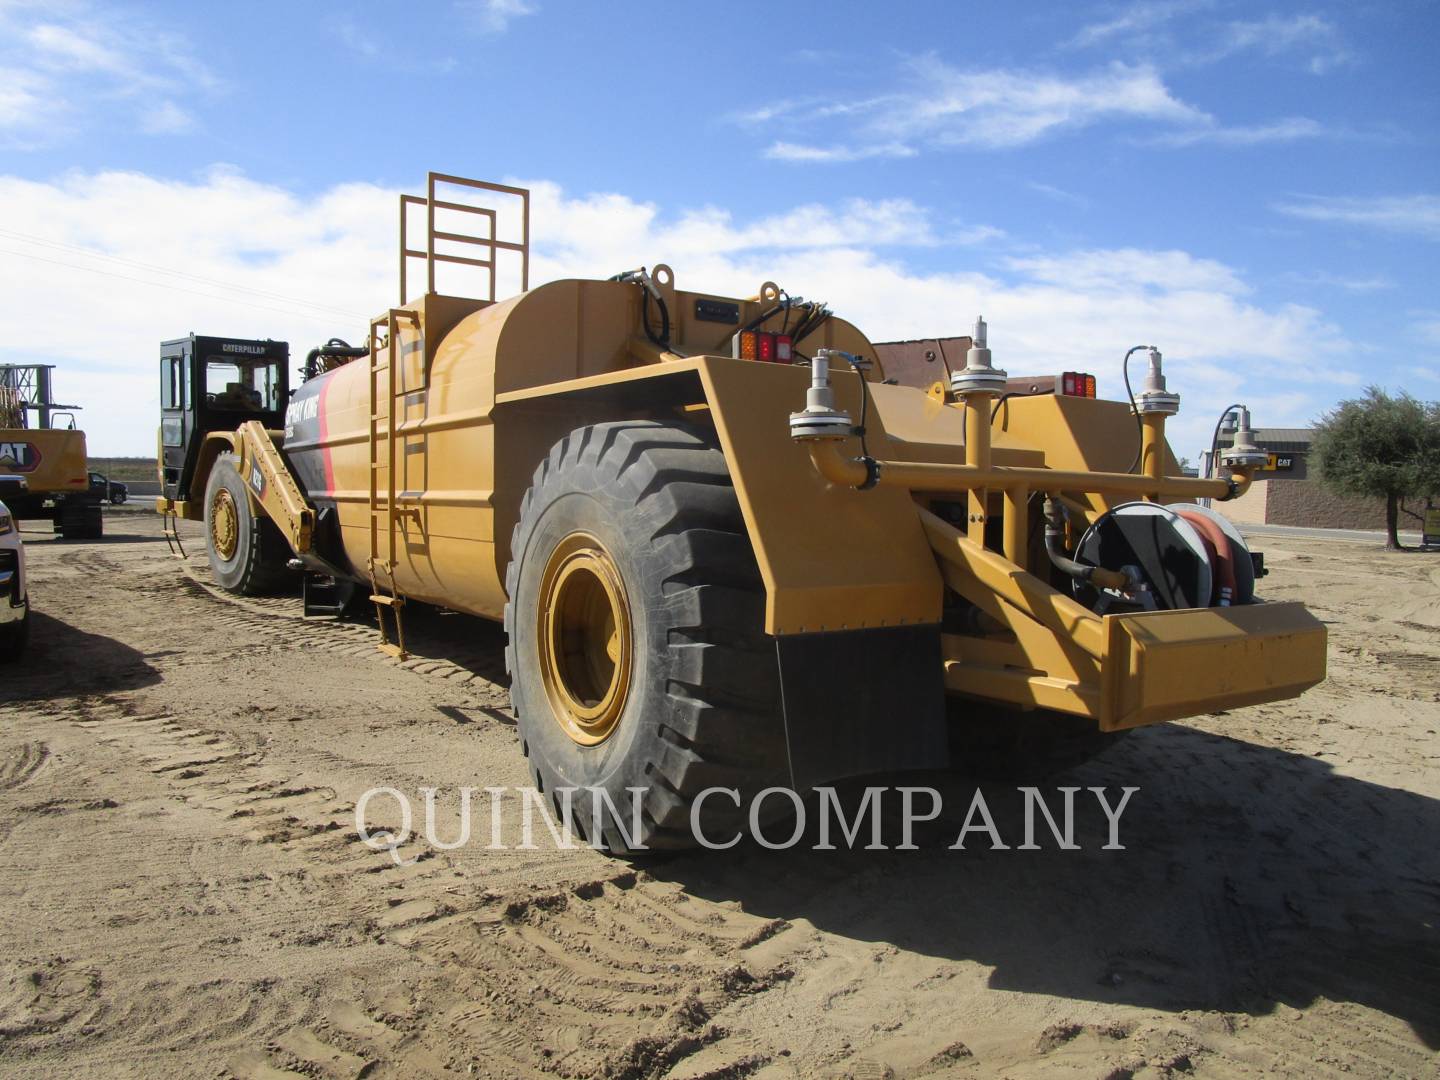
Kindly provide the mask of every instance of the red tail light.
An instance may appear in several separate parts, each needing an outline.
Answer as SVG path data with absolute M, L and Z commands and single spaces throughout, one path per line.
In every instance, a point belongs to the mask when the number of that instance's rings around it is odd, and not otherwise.
M 1096 398 L 1096 379 L 1092 374 L 1077 372 L 1062 372 L 1057 385 L 1057 393 L 1067 396 L 1078 396 L 1090 398 Z
M 736 358 L 788 364 L 793 360 L 793 339 L 787 335 L 753 331 L 741 331 L 732 340 L 732 355 Z

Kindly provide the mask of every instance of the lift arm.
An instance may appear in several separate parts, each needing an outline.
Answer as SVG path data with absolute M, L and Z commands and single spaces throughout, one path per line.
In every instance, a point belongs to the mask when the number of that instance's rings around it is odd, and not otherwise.
M 235 434 L 235 450 L 238 460 L 237 468 L 249 491 L 286 538 L 297 555 L 310 551 L 315 521 L 315 511 L 306 501 L 278 449 L 277 441 L 281 436 L 280 432 L 266 430 L 260 421 L 248 421 L 240 425 Z

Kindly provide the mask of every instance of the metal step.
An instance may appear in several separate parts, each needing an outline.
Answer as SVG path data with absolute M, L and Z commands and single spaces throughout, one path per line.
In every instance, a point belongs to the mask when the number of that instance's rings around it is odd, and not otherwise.
M 302 579 L 302 592 L 305 616 L 338 616 L 344 613 L 354 599 L 355 582 L 314 572 L 307 572 Z

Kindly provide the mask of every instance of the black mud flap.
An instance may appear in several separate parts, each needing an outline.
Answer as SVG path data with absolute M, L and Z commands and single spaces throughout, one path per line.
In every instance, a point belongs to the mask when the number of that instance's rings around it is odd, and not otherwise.
M 940 629 L 935 626 L 892 628 L 783 636 L 775 638 L 781 678 L 785 727 L 792 786 L 799 791 L 842 778 L 882 772 L 942 768 L 949 764 Z

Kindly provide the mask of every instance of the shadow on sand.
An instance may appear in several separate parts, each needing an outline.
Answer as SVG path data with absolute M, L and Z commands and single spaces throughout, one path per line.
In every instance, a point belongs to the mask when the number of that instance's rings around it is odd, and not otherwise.
M 1007 850 L 991 850 L 987 836 L 971 833 L 965 851 L 952 851 L 976 787 L 953 774 L 917 774 L 869 780 L 871 784 L 929 785 L 941 791 L 946 809 L 936 821 L 915 828 L 916 851 L 811 851 L 816 803 L 811 800 L 806 850 L 767 851 L 756 846 L 656 861 L 649 871 L 713 901 L 736 901 L 760 916 L 807 920 L 829 933 L 949 959 L 969 959 L 992 967 L 992 988 L 1173 1010 L 1198 1009 L 1264 1014 L 1283 1002 L 1300 1008 L 1320 998 L 1360 1003 L 1405 1020 L 1432 1050 L 1440 1038 L 1440 801 L 1337 774 L 1323 761 L 1180 727 L 1164 727 L 1137 732 L 1096 761 L 1053 779 L 1042 789 L 1058 811 L 1057 785 L 1109 786 L 1113 806 L 1123 785 L 1140 787 L 1121 819 L 1122 851 L 1102 851 L 1109 829 L 1092 796 L 1082 789 L 1075 805 L 1077 851 L 1060 851 L 1041 819 L 1037 824 L 1038 851 L 1014 851 L 1024 838 L 1023 798 L 1013 786 L 982 788 Z M 892 819 L 883 838 L 891 848 L 901 839 Z M 851 812 L 859 801 L 853 788 L 844 799 Z
M 31 609 L 29 647 L 20 658 L 0 668 L 0 703 L 30 701 L 92 693 L 102 693 L 146 687 L 159 682 L 160 675 L 146 660 L 144 654 L 111 638 L 84 632 L 42 611 Z M 64 678 L 57 680 L 56 672 L 64 672 Z

